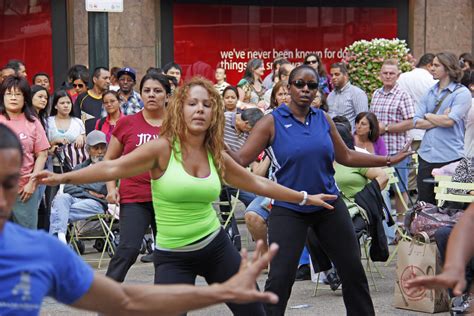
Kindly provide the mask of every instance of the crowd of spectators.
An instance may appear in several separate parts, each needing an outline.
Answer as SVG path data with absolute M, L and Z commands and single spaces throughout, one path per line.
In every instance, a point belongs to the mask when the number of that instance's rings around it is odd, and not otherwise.
M 471 54 L 465 53 L 458 57 L 448 52 L 422 55 L 413 70 L 401 74 L 397 59 L 384 59 L 380 72 L 381 85 L 369 99 L 365 91 L 351 83 L 346 65 L 340 62 L 329 65 L 329 73 L 318 54 L 309 54 L 296 64 L 283 58 L 275 59 L 270 74 L 265 76 L 264 60 L 249 59 L 241 81 L 233 83 L 227 82 L 225 68 L 216 68 L 214 87 L 224 114 L 223 141 L 234 159 L 257 175 L 265 177 L 296 190 L 307 189 L 308 193 L 343 194 L 334 204 L 342 231 L 347 229 L 341 204 L 345 204 L 357 230 L 367 225 L 366 215 L 355 205 L 354 196 L 372 181 L 376 181 L 389 209 L 391 205 L 387 185 L 388 177 L 382 168 L 374 168 L 382 158 L 385 167 L 393 167 L 402 195 L 393 194 L 395 210 L 392 214 L 401 224 L 410 191 L 417 194 L 419 200 L 435 204 L 432 170 L 460 161 L 470 170 L 474 153 L 474 67 Z M 26 176 L 47 169 L 59 173 L 81 169 L 103 160 L 114 160 L 159 137 L 168 104 L 176 90 L 184 84 L 181 65 L 171 62 L 161 69 L 152 67 L 142 77 L 139 90 L 135 90 L 138 74 L 132 67 L 99 67 L 90 71 L 85 65 L 72 65 L 62 86 L 53 88 L 48 72 L 38 72 L 28 81 L 26 64 L 18 60 L 10 60 L 0 71 L 0 122 L 14 131 L 22 143 L 23 155 L 18 196 L 12 210 L 11 221 L 31 229 L 44 229 L 66 243 L 67 224 L 107 210 L 107 203 L 120 204 L 120 244 L 106 274 L 122 283 L 129 268 L 137 259 L 143 236 L 148 228 L 157 233 L 148 172 L 122 180 L 119 187 L 116 181 L 79 185 L 68 184 L 58 195 L 59 187 L 47 187 Z M 228 201 L 235 195 L 246 205 L 245 220 L 253 239 L 265 241 L 262 249 L 267 250 L 267 240 L 278 242 L 282 246 L 271 270 L 266 288 L 279 294 L 281 302 L 268 310 L 279 313 L 284 309 L 294 280 L 308 278 L 309 257 L 306 251 L 312 252 L 311 247 L 302 249 L 308 226 L 330 248 L 331 256 L 343 274 L 343 289 L 354 285 L 359 297 L 344 293 L 348 310 L 364 302 L 366 316 L 373 312 L 364 279 L 360 277 L 358 267 L 346 267 L 358 254 L 324 239 L 320 233 L 327 228 L 318 222 L 320 209 L 276 201 L 225 185 L 220 194 L 220 201 Z M 349 161 L 344 151 L 348 148 L 371 155 L 353 157 L 357 162 Z M 410 148 L 417 153 L 418 165 L 414 165 L 411 154 L 400 161 L 399 154 Z M 233 238 L 239 235 L 237 224 L 232 219 L 229 234 Z M 319 143 L 318 148 L 308 149 L 312 143 Z M 240 250 L 239 240 L 233 239 L 234 245 Z M 391 236 L 389 228 L 385 225 L 387 237 Z M 346 263 L 341 251 L 350 258 Z M 316 192 L 310 185 L 320 189 Z

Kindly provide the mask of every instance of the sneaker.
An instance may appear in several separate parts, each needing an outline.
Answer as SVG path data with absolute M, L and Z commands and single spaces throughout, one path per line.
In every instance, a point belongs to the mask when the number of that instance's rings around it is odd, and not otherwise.
M 296 273 L 295 281 L 311 280 L 310 266 L 307 264 L 305 265 L 301 265 L 298 269 Z
M 338 275 L 336 270 L 334 268 L 334 270 L 326 275 L 326 279 L 329 284 L 332 291 L 336 291 L 340 286 L 341 285 L 341 281 Z
M 451 315 L 466 315 L 469 313 L 470 307 L 470 299 L 469 294 L 463 294 L 465 295 L 455 297 L 451 299 L 451 306 L 450 311 Z
M 140 259 L 140 261 L 144 263 L 148 263 L 153 262 L 153 253 L 152 253 L 144 255 Z

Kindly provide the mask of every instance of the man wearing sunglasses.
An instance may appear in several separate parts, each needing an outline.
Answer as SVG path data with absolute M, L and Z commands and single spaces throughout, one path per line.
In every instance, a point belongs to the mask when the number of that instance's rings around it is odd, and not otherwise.
M 328 113 L 331 117 L 340 116 L 346 117 L 351 123 L 352 131 L 355 127 L 355 118 L 359 113 L 368 111 L 368 100 L 367 96 L 363 90 L 356 86 L 352 85 L 349 79 L 348 71 L 344 63 L 333 63 L 330 70 L 331 76 L 331 81 L 335 89 L 327 96 L 327 102 L 329 110 Z

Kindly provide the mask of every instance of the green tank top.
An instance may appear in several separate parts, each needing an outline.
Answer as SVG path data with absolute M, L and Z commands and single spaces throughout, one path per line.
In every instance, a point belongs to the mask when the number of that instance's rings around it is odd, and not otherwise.
M 212 202 L 218 199 L 221 189 L 221 183 L 216 169 L 214 165 L 212 156 L 208 152 L 208 160 L 210 167 L 210 175 L 205 178 L 200 178 L 189 175 L 185 170 L 181 162 L 175 159 L 175 150 L 173 147 L 167 169 L 159 179 L 151 180 L 152 198 L 154 208 L 157 231 L 156 242 L 157 247 L 170 249 L 182 247 L 193 243 L 214 232 L 220 228 L 220 224 L 215 211 L 212 206 Z M 181 161 L 181 152 L 177 151 L 176 153 Z

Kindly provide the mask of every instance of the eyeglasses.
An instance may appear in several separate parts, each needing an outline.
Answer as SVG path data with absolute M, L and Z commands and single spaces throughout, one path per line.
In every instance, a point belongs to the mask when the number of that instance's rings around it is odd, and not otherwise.
M 316 64 L 319 62 L 316 60 L 308 60 L 307 59 L 306 64 Z
M 20 98 L 18 97 L 23 97 L 23 94 L 21 93 L 15 93 L 7 92 L 6 91 L 5 96 L 12 98 L 10 97 Z
M 84 88 L 84 84 L 73 84 L 71 85 L 75 88 L 82 88 L 80 89 Z
M 296 88 L 301 89 L 305 87 L 306 86 L 311 90 L 315 90 L 317 89 L 319 85 L 318 82 L 311 81 L 307 82 L 303 80 L 295 80 L 290 83 L 296 87 Z

